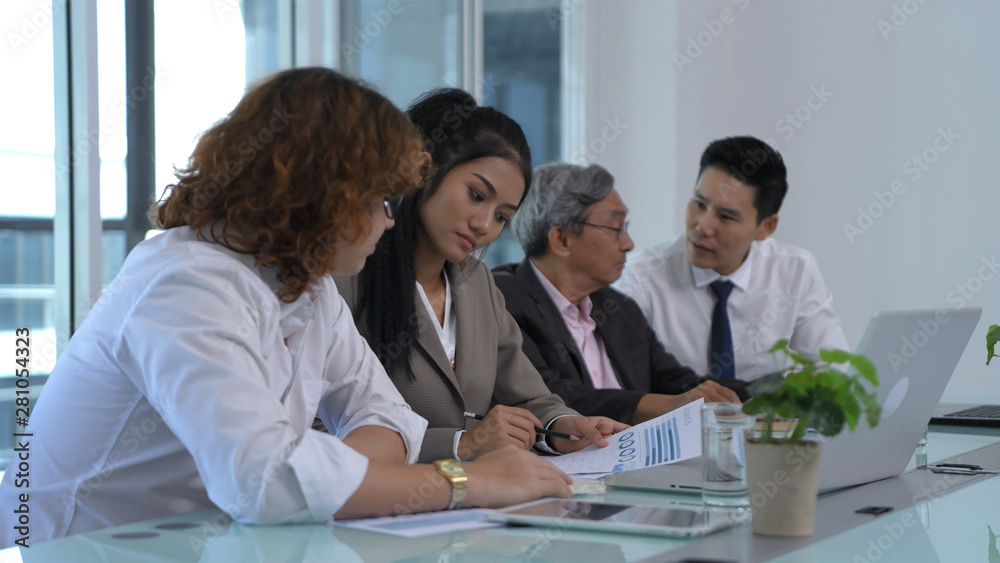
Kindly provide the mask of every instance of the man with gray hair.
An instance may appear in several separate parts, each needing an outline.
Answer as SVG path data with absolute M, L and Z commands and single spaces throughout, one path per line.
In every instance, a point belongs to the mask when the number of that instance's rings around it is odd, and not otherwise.
M 615 188 L 611 173 L 596 164 L 586 167 L 558 163 L 539 166 L 534 171 L 532 184 L 511 225 L 527 257 L 523 262 L 494 269 L 495 282 L 504 295 L 507 308 L 522 329 L 523 348 L 552 391 L 560 395 L 568 406 L 585 415 L 603 415 L 632 425 L 658 416 L 699 398 L 709 401 L 740 401 L 736 390 L 743 391 L 743 382 L 731 380 L 724 386 L 683 366 L 662 346 L 637 305 L 627 296 L 608 286 L 618 279 L 625 265 L 626 254 L 635 246 L 627 230 L 627 208 Z

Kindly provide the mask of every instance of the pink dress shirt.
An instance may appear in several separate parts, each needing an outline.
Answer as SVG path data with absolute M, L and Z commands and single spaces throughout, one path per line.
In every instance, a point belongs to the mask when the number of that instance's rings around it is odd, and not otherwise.
M 621 389 L 603 343 L 596 331 L 596 323 L 590 316 L 593 305 L 589 296 L 585 296 L 581 301 L 579 307 L 570 302 L 545 276 L 532 262 L 531 267 L 561 315 L 583 357 L 595 388 L 602 389 Z

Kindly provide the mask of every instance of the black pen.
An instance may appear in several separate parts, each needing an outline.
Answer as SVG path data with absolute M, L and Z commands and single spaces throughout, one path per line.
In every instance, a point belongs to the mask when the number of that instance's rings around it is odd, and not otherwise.
M 580 439 L 578 436 L 568 434 L 556 431 L 535 427 L 534 429 L 536 433 L 558 438 L 576 441 Z M 466 411 L 465 410 L 464 415 L 466 418 L 470 418 L 478 420 L 483 420 L 485 416 Z

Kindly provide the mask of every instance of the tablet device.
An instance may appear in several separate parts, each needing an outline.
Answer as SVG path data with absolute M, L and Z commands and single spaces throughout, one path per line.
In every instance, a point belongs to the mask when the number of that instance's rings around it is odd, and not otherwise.
M 750 510 L 710 510 L 601 503 L 562 499 L 543 499 L 494 511 L 487 515 L 487 519 L 514 524 L 615 533 L 627 533 L 679 537 L 699 536 L 748 521 L 750 517 Z

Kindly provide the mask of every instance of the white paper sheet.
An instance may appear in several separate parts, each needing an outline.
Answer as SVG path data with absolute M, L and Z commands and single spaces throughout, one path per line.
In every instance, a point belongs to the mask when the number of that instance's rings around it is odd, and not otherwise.
M 457 531 L 504 526 L 504 524 L 487 520 L 485 516 L 491 509 L 464 509 L 460 510 L 432 512 L 428 513 L 347 520 L 333 521 L 334 526 L 353 528 L 411 538 Z
M 608 438 L 609 445 L 603 449 L 593 445 L 578 452 L 546 459 L 568 474 L 576 476 L 597 477 L 613 473 L 680 461 L 700 456 L 702 452 L 701 429 L 701 407 L 704 402 L 702 398 L 680 408 L 616 434 Z

